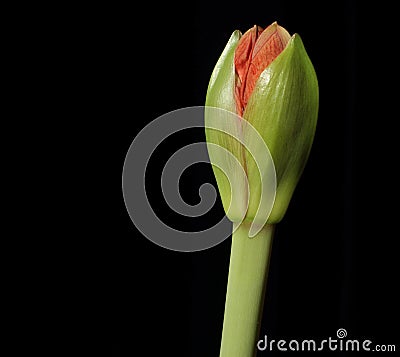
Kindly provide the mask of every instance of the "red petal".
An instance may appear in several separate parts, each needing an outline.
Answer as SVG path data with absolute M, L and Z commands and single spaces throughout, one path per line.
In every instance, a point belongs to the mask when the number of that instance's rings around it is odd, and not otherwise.
M 248 102 L 260 75 L 283 50 L 290 39 L 289 33 L 275 22 L 269 26 L 260 34 L 261 28 L 255 26 L 244 34 L 239 43 L 235 53 L 235 60 L 234 60 L 236 72 L 238 76 L 237 85 L 235 92 L 238 114 L 241 115 Z
M 244 87 L 243 85 L 246 79 L 249 66 L 251 61 L 253 49 L 259 36 L 263 30 L 261 27 L 255 25 L 254 27 L 249 30 L 244 34 L 240 40 L 238 45 L 235 51 L 234 62 L 236 73 L 238 77 L 235 90 L 235 94 L 238 113 L 241 117 L 244 106 L 242 102 Z

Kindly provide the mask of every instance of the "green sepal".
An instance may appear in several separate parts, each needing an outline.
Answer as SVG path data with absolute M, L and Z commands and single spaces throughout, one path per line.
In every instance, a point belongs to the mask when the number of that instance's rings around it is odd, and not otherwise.
M 307 161 L 315 133 L 318 111 L 318 84 L 316 74 L 299 35 L 295 34 L 291 39 L 284 50 L 262 73 L 249 100 L 243 116 L 262 136 L 270 151 L 275 164 L 277 183 L 277 188 L 274 206 L 267 222 L 271 224 L 279 222 L 284 216 L 293 193 Z M 245 154 L 250 190 L 249 206 L 246 219 L 253 220 L 259 208 L 262 187 L 259 176 L 253 173 L 257 173 L 257 165 L 247 151 Z M 245 129 L 244 134 L 245 141 L 252 141 Z M 267 172 L 262 172 L 261 176 L 268 176 Z
M 208 145 L 208 151 L 224 209 L 229 219 L 234 222 L 241 221 L 246 213 L 248 195 L 247 183 L 245 175 L 238 173 L 238 163 L 243 167 L 245 166 L 242 146 L 236 138 L 241 137 L 241 124 L 242 119 L 236 115 L 236 106 L 234 93 L 235 83 L 235 77 L 234 58 L 235 50 L 241 37 L 240 31 L 235 30 L 231 36 L 213 71 L 207 91 L 205 117 L 205 127 L 207 143 L 217 145 Z M 220 169 L 220 162 L 224 164 L 226 174 Z M 217 146 L 227 150 L 216 150 Z M 213 110 L 213 108 L 218 108 L 221 110 Z M 216 125 L 220 130 L 215 129 Z

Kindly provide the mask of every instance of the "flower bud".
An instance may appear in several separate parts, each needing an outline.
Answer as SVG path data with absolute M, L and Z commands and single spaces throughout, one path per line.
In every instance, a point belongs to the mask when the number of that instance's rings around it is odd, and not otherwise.
M 275 201 L 267 223 L 272 224 L 279 222 L 283 218 L 295 188 L 307 161 L 313 140 L 317 121 L 318 107 L 318 86 L 316 74 L 298 34 L 292 36 L 275 22 L 264 30 L 256 25 L 242 36 L 236 30 L 231 37 L 213 72 L 207 92 L 206 106 L 221 108 L 237 114 L 239 119 L 232 125 L 236 125 L 238 134 L 245 144 L 252 143 L 253 151 L 263 150 L 262 145 L 256 143 L 254 133 L 249 127 L 256 129 L 271 153 L 276 172 L 276 192 Z M 239 216 L 243 216 L 250 221 L 258 221 L 257 212 L 263 209 L 262 195 L 275 193 L 264 191 L 263 181 L 270 175 L 271 165 L 260 165 L 252 151 L 251 153 L 226 133 L 213 133 L 207 128 L 207 124 L 218 119 L 212 116 L 208 118 L 206 113 L 206 129 L 207 141 L 219 145 L 232 153 L 241 163 L 247 176 L 248 192 L 244 183 L 238 198 L 228 194 L 226 178 L 214 168 L 216 178 L 225 210 L 232 222 L 237 218 L 227 213 L 227 208 L 240 202 Z M 214 159 L 210 156 L 212 164 Z M 234 171 L 231 175 L 235 177 Z

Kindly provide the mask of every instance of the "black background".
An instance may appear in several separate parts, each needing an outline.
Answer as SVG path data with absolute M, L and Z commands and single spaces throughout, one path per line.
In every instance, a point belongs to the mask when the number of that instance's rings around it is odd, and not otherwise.
M 276 20 L 290 32 L 300 34 L 317 73 L 320 87 L 319 120 L 314 144 L 309 161 L 284 219 L 277 228 L 274 244 L 261 332 L 271 338 L 293 339 L 334 337 L 338 328 L 346 328 L 349 337 L 368 338 L 377 343 L 398 344 L 394 291 L 398 281 L 395 263 L 395 241 L 399 234 L 393 229 L 396 215 L 380 198 L 390 198 L 394 160 L 384 160 L 392 150 L 393 141 L 382 137 L 390 130 L 385 126 L 384 103 L 389 100 L 377 77 L 388 65 L 382 54 L 388 48 L 387 31 L 377 20 L 387 9 L 362 7 L 354 1 L 317 2 L 277 1 L 240 2 L 148 3 L 137 6 L 97 5 L 81 14 L 86 29 L 80 33 L 74 60 L 81 61 L 82 85 L 79 92 L 86 93 L 92 109 L 87 111 L 81 130 L 90 143 L 83 166 L 92 173 L 81 185 L 90 201 L 86 207 L 84 236 L 74 247 L 73 259 L 76 270 L 67 271 L 69 305 L 75 319 L 67 345 L 76 341 L 86 341 L 83 353 L 94 356 L 99 351 L 108 356 L 218 356 L 222 325 L 230 249 L 230 239 L 211 249 L 195 253 L 179 253 L 160 248 L 143 237 L 131 222 L 124 205 L 121 188 L 121 176 L 125 155 L 133 139 L 145 125 L 166 112 L 188 106 L 203 105 L 211 72 L 232 31 L 238 28 L 243 32 L 255 24 L 266 26 Z M 153 203 L 162 218 L 174 227 L 194 230 L 207 226 L 210 216 L 196 221 L 185 220 L 171 213 L 162 199 L 159 178 L 165 160 L 178 148 L 195 141 L 205 141 L 203 132 L 194 130 L 178 134 L 166 141 L 150 163 L 151 178 L 147 181 Z M 198 187 L 205 182 L 215 182 L 210 167 L 196 164 L 183 178 L 181 188 L 183 197 L 189 202 L 198 203 Z M 213 217 L 223 216 L 222 206 L 219 201 L 212 212 Z

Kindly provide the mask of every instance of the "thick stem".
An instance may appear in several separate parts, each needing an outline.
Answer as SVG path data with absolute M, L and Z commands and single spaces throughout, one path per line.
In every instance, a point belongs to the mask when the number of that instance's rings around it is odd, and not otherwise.
M 248 233 L 250 228 L 250 224 L 242 224 L 233 233 L 225 310 L 220 357 L 253 357 L 256 353 L 256 341 L 258 337 L 263 307 L 264 295 L 267 279 L 274 227 L 273 225 L 267 225 L 253 238 L 248 238 Z

